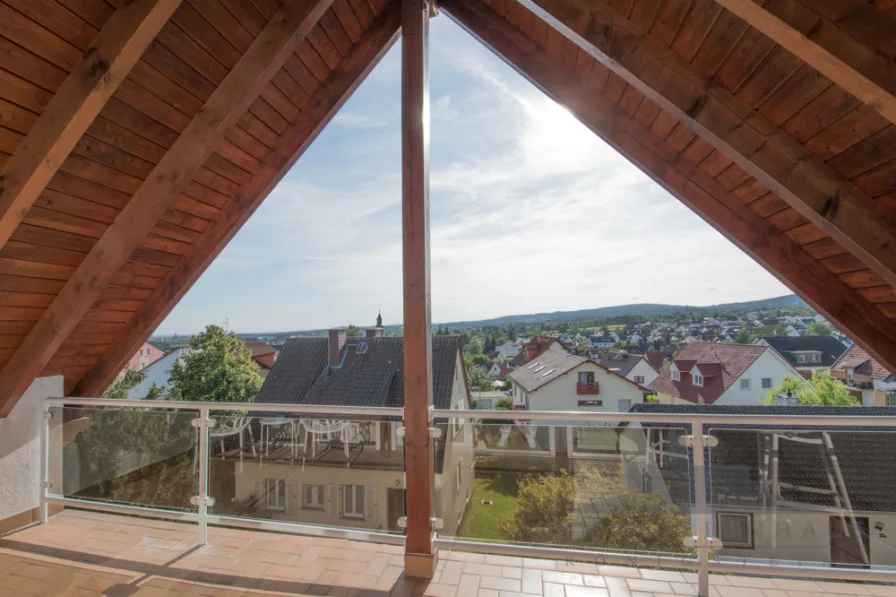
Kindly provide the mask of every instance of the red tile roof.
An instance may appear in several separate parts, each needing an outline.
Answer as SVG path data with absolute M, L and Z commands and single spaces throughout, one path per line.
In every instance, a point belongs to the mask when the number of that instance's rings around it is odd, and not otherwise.
M 672 380 L 670 370 L 662 372 L 647 388 L 656 391 L 698 404 L 712 404 L 767 350 L 774 350 L 767 346 L 754 345 L 707 343 L 695 342 L 688 345 L 674 362 L 681 373 L 679 382 Z M 704 376 L 704 385 L 701 387 L 692 385 L 690 371 L 696 363 Z
M 877 380 L 884 380 L 888 378 L 892 375 L 887 369 L 856 344 L 852 344 L 831 367 L 831 373 L 842 373 L 844 376 L 846 368 L 853 368 L 856 373 L 868 375 Z
M 665 364 L 667 357 L 671 357 L 673 353 L 664 351 L 647 351 L 644 356 L 654 369 L 659 372 Z

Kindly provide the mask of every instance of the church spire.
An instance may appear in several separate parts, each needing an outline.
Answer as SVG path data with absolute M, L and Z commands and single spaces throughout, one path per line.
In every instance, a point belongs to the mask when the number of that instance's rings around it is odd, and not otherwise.
M 376 321 L 376 327 L 382 327 L 382 320 L 381 311 L 378 310 L 378 315 Z

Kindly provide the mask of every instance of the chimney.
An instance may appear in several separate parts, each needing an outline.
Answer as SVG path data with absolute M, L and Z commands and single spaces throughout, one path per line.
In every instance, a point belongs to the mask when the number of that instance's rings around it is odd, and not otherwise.
M 384 331 L 382 327 L 375 327 L 371 328 L 366 328 L 366 338 L 382 337 Z
M 336 367 L 340 365 L 342 361 L 342 349 L 346 342 L 346 333 L 344 329 L 332 329 L 327 333 L 329 334 L 328 345 L 328 365 L 331 367 Z

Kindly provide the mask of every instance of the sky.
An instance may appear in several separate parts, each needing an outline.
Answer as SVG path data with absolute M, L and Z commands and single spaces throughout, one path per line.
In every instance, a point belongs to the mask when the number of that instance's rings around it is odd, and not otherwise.
M 432 20 L 430 36 L 431 119 L 431 197 L 432 318 L 435 323 L 488 318 L 504 315 L 580 309 L 634 303 L 707 305 L 785 295 L 790 291 L 726 239 L 444 15 Z M 381 309 L 385 325 L 402 322 L 401 251 L 400 42 L 394 46 L 328 126 L 157 330 L 157 334 L 193 334 L 212 322 L 241 333 L 315 329 L 348 325 L 370 326 Z

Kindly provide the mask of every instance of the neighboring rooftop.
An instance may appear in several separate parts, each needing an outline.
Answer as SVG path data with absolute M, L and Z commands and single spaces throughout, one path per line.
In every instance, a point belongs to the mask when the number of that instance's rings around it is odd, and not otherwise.
M 854 374 L 866 375 L 873 379 L 882 381 L 891 379 L 894 376 L 881 364 L 855 343 L 845 351 L 842 355 L 831 367 L 831 374 L 837 377 L 845 377 L 847 369 L 853 369 Z
M 693 342 L 689 344 L 672 363 L 680 372 L 680 381 L 672 380 L 672 367 L 661 373 L 647 388 L 697 404 L 711 405 L 765 352 L 773 349 L 768 346 Z M 704 378 L 703 386 L 692 385 L 690 371 L 696 364 Z
M 340 351 L 340 362 L 338 366 L 330 366 L 328 359 L 329 338 L 293 338 L 288 340 L 256 398 L 257 402 L 271 403 L 358 406 L 392 406 L 399 407 L 404 406 L 403 337 L 372 337 L 368 338 L 348 338 Z M 435 408 L 450 409 L 452 388 L 457 371 L 457 365 L 460 346 L 458 336 L 433 336 L 433 387 Z
M 602 366 L 623 376 L 627 376 L 635 366 L 646 358 L 642 355 L 634 354 L 623 352 L 609 352 L 597 363 Z
M 761 341 L 766 343 L 777 351 L 789 361 L 792 366 L 831 367 L 834 363 L 847 349 L 845 345 L 833 336 L 813 336 L 766 336 L 758 338 L 757 342 Z M 799 362 L 797 352 L 821 352 L 821 361 L 817 363 Z

